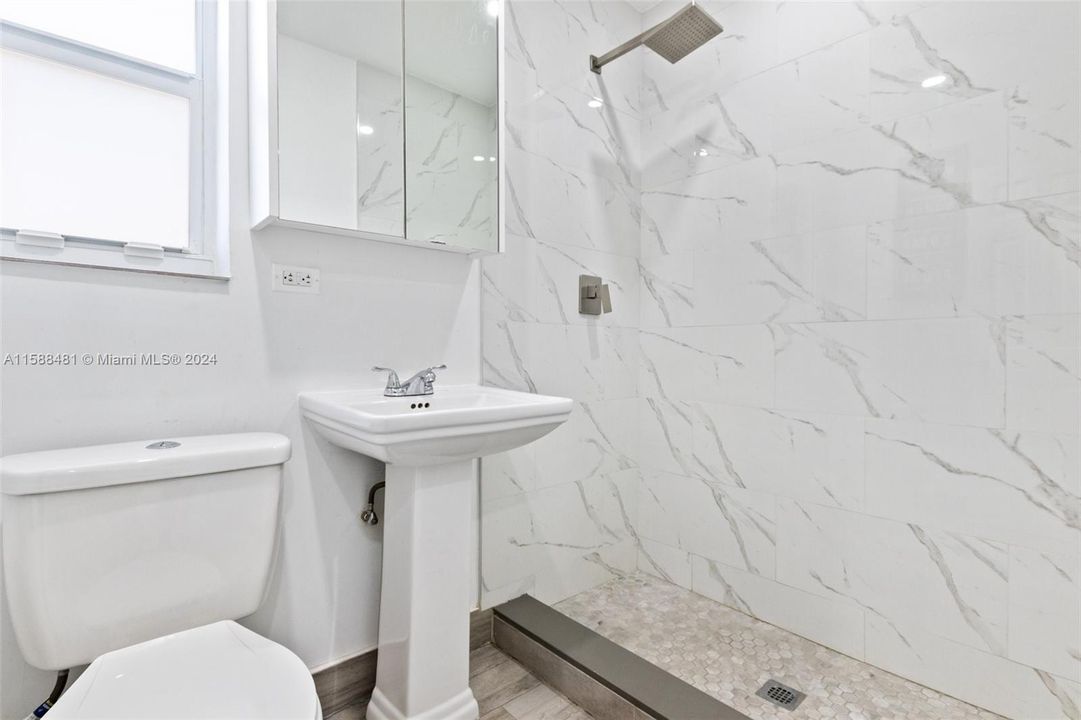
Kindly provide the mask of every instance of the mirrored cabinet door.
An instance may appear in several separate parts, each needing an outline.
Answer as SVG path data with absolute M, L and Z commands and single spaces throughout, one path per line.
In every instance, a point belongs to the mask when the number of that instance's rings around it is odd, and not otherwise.
M 406 137 L 406 235 L 411 239 L 496 251 L 498 247 L 499 114 L 498 109 L 498 28 L 499 2 L 487 0 L 406 0 L 404 4 Z
M 279 0 L 277 7 L 277 59 L 279 194 L 279 217 L 285 220 L 397 236 L 404 235 L 404 132 L 402 62 L 402 3 L 398 0 Z
M 249 51 L 252 223 L 257 228 L 272 224 L 469 253 L 501 250 L 501 153 L 499 0 L 253 0 L 249 5 Z

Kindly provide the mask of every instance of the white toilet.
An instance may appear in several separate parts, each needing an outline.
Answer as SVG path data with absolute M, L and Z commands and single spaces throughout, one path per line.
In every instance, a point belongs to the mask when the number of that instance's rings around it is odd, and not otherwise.
M 276 538 L 282 466 L 292 452 L 288 438 L 270 432 L 182 438 L 167 442 L 136 442 L 15 455 L 0 459 L 4 569 L 10 612 L 21 651 L 30 664 L 50 671 L 92 663 L 48 713 L 48 720 L 71 718 L 139 718 L 319 720 L 322 715 L 311 674 L 302 661 L 287 649 L 233 622 L 257 610 L 267 585 Z

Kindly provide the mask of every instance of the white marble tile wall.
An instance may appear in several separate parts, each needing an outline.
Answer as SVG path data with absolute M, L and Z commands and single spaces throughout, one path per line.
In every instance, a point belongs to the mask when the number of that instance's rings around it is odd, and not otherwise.
M 674 66 L 647 52 L 642 55 L 640 176 L 642 191 L 638 343 L 637 541 L 640 568 L 876 665 L 1013 718 L 1081 718 L 1081 139 L 1081 5 L 1074 2 L 704 2 L 726 28 L 723 36 Z M 646 13 L 647 24 L 673 11 L 676 1 Z
M 578 402 L 568 423 L 535 444 L 482 461 L 482 602 L 486 607 L 525 592 L 552 603 L 636 568 L 637 468 L 640 189 L 639 161 L 641 57 L 630 56 L 598 76 L 588 71 L 588 56 L 608 49 L 640 31 L 641 15 L 623 2 L 511 0 L 507 4 L 506 71 L 507 95 L 507 253 L 482 260 L 483 378 L 487 384 L 572 397 Z M 598 317 L 578 315 L 578 275 L 600 275 L 610 286 L 614 312 Z
M 535 445 L 484 461 L 482 469 L 482 595 L 486 606 L 527 591 L 554 602 L 636 566 L 856 657 L 1013 718 L 1081 718 L 1081 71 L 1081 11 L 1073 2 L 703 2 L 727 31 L 676 65 L 639 50 L 593 75 L 583 58 L 614 46 L 679 6 L 670 0 L 641 17 L 622 2 L 510 0 L 508 19 L 508 253 L 483 262 L 483 363 L 488 384 L 571 396 L 579 402 L 567 425 Z M 616 311 L 598 319 L 577 315 L 576 276 L 588 272 L 609 281 Z

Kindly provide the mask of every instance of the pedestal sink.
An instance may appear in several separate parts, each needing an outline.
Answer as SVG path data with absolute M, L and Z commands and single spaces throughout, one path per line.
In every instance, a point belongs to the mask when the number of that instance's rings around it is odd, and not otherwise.
M 301 393 L 300 410 L 329 442 L 387 463 L 377 684 L 367 711 L 369 720 L 475 720 L 480 713 L 468 683 L 470 585 L 471 485 L 475 479 L 472 459 L 514 448 L 538 439 L 563 423 L 571 413 L 572 400 L 471 385 L 437 387 L 434 395 L 390 398 L 375 390 Z

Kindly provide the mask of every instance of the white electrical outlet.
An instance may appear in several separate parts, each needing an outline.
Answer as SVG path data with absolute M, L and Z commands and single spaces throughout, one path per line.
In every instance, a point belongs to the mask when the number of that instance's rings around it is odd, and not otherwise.
M 272 286 L 274 291 L 305 293 L 311 293 L 316 294 L 320 292 L 320 272 L 317 268 L 272 264 Z

